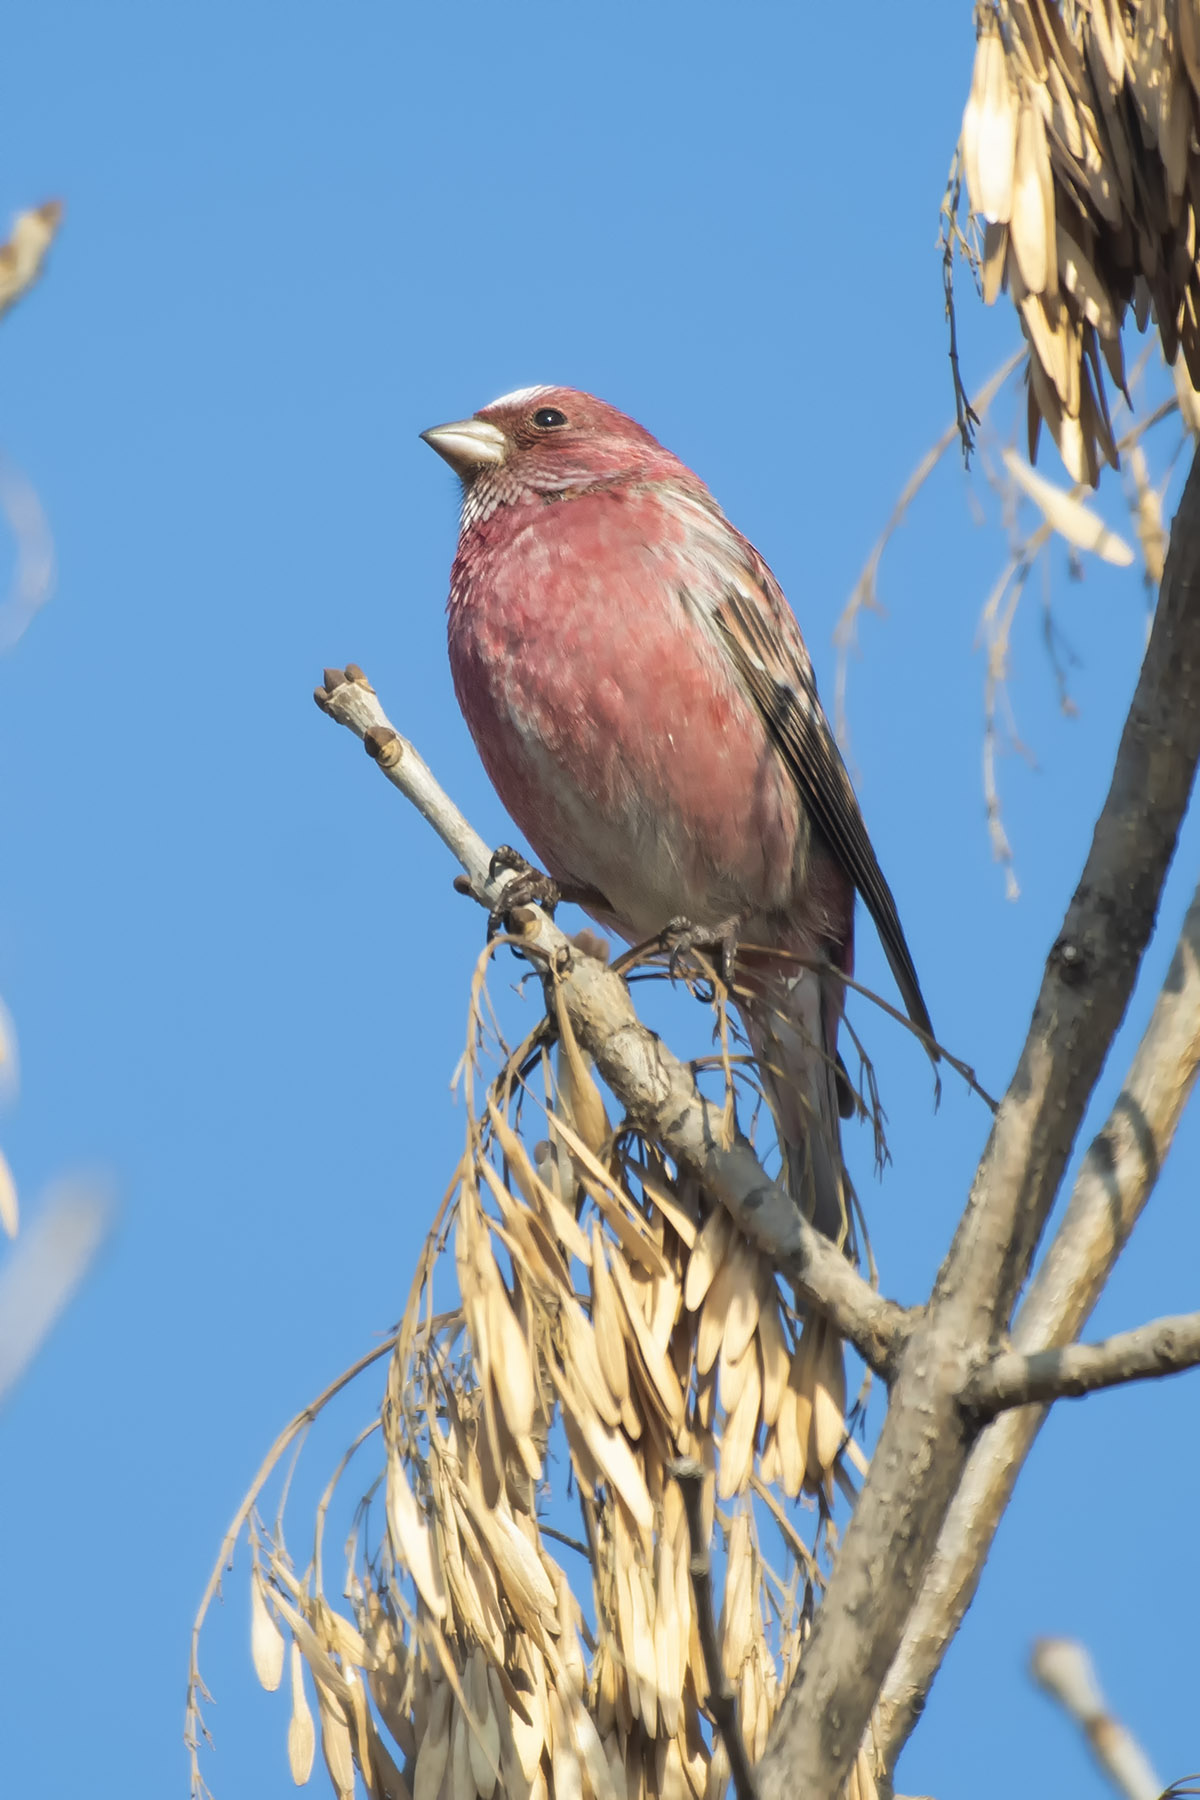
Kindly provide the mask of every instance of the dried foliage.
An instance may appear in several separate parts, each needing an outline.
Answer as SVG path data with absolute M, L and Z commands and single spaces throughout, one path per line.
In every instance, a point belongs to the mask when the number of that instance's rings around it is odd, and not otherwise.
M 1191 0 L 1062 0 L 988 0 L 977 7 L 977 50 L 951 191 L 957 196 L 957 166 L 964 173 L 971 211 L 984 228 L 977 252 L 985 301 L 1008 289 L 1029 346 L 1027 413 L 1029 456 L 1034 461 L 1042 420 L 1047 423 L 1073 481 L 1095 487 L 1102 462 L 1119 465 L 1104 370 L 1118 392 L 1128 394 L 1121 331 L 1130 309 L 1142 331 L 1153 316 L 1168 364 L 1182 351 L 1191 387 L 1200 386 L 1200 273 L 1197 268 L 1196 220 L 1200 202 L 1200 157 L 1195 140 L 1200 108 L 1200 16 Z
M 503 1046 L 484 985 L 493 945 L 477 968 L 461 1080 L 470 1114 L 463 1160 L 429 1233 L 391 1356 L 381 1414 L 354 1447 L 378 1431 L 385 1459 L 355 1517 L 341 1611 L 326 1597 L 319 1544 L 335 1478 L 320 1505 L 317 1551 L 304 1576 L 296 1575 L 280 1520 L 267 1530 L 255 1510 L 263 1484 L 317 1407 L 278 1441 L 224 1544 L 210 1593 L 244 1522 L 251 1547 L 252 1654 L 262 1685 L 274 1691 L 290 1669 L 289 1763 L 296 1781 L 306 1781 L 319 1739 L 335 1793 L 348 1800 L 357 1774 L 378 1800 L 547 1795 L 721 1795 L 731 1774 L 710 1695 L 680 1469 L 700 1470 L 703 1546 L 719 1527 L 724 1595 L 714 1645 L 751 1762 L 761 1755 L 779 1702 L 798 1662 L 835 1541 L 834 1482 L 854 1493 L 842 1459 L 866 1467 L 846 1424 L 842 1345 L 822 1319 L 799 1320 L 764 1256 L 639 1134 L 610 1125 L 603 1093 L 547 978 L 548 1018 L 513 1052 Z M 759 1100 L 743 1060 L 732 1056 L 719 988 L 714 1074 L 723 1083 L 731 1132 L 738 1089 Z M 562 1468 L 581 1515 L 580 1540 L 563 1535 Z M 202 1689 L 194 1662 L 190 1738 L 198 1749 Z M 866 1757 L 856 1778 L 864 1799 L 875 1790 Z M 789 1503 L 808 1496 L 808 1533 Z M 194 1791 L 205 1792 L 194 1754 Z

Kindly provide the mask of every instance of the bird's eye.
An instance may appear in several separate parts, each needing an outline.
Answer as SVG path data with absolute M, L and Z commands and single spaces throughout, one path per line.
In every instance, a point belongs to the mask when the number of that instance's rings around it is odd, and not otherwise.
M 543 429 L 565 426 L 568 422 L 564 413 L 554 407 L 544 407 L 537 410 L 532 417 L 534 425 Z

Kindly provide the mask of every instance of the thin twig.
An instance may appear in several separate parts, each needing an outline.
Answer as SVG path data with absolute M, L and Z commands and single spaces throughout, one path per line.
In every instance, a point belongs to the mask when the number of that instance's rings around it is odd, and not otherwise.
M 1108 1710 L 1090 1658 L 1082 1644 L 1066 1639 L 1041 1639 L 1035 1644 L 1030 1663 L 1031 1674 L 1045 1692 L 1058 1702 L 1080 1728 L 1101 1770 L 1125 1800 L 1159 1800 L 1164 1786 L 1134 1736 Z
M 960 150 L 955 150 L 942 203 L 939 247 L 942 251 L 942 264 L 945 310 L 949 335 L 948 353 L 951 366 L 956 413 L 956 428 L 962 444 L 964 466 L 969 468 L 971 455 L 975 445 L 974 429 L 981 422 L 967 395 L 960 372 L 953 284 L 954 255 L 959 244 L 978 275 L 978 258 L 964 237 L 958 222 L 962 183 Z
M 708 1708 L 724 1743 L 738 1800 L 757 1800 L 757 1791 L 739 1720 L 737 1698 L 727 1685 L 718 1638 L 713 1600 L 710 1546 L 704 1532 L 703 1501 L 705 1470 L 700 1461 L 690 1458 L 676 1460 L 669 1469 L 678 1484 L 686 1515 L 690 1546 L 690 1570 L 697 1629 L 704 1659 L 708 1688 Z
M 926 451 L 908 477 L 884 529 L 874 546 L 833 631 L 837 655 L 834 695 L 834 718 L 837 740 L 848 755 L 849 741 L 846 707 L 849 653 L 856 643 L 858 614 L 863 611 L 883 612 L 877 593 L 878 568 L 885 549 L 902 522 L 914 498 L 960 432 L 957 420 L 948 425 L 935 443 Z M 1023 345 L 992 374 L 969 404 L 978 421 L 985 416 L 995 396 L 1028 355 Z

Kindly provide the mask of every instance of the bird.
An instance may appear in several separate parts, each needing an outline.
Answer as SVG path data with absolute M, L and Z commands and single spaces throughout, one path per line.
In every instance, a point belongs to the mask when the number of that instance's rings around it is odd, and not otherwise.
M 728 519 L 702 480 L 635 420 L 590 394 L 559 386 L 534 386 L 506 394 L 470 416 L 420 434 L 462 481 L 461 523 L 447 606 L 449 660 L 458 703 L 493 787 L 560 894 L 584 897 L 590 914 L 632 944 L 658 937 L 678 949 L 712 945 L 721 955 L 775 1122 L 787 1189 L 806 1218 L 849 1251 L 853 1228 L 839 1124 L 855 1107 L 838 1045 L 845 979 L 853 974 L 855 893 L 871 915 L 910 1019 L 932 1048 L 932 1026 L 893 896 L 876 859 L 849 776 L 817 693 L 813 665 L 795 617 L 765 560 Z

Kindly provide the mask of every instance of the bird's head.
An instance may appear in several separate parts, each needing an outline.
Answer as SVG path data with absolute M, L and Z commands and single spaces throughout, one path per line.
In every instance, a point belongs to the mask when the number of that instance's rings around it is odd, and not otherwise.
M 683 467 L 642 426 L 610 405 L 587 394 L 564 387 L 537 386 L 504 395 L 467 419 L 427 429 L 421 437 L 454 469 L 463 482 L 468 510 L 485 515 L 499 505 L 537 496 L 551 498 L 624 480 L 678 477 Z

